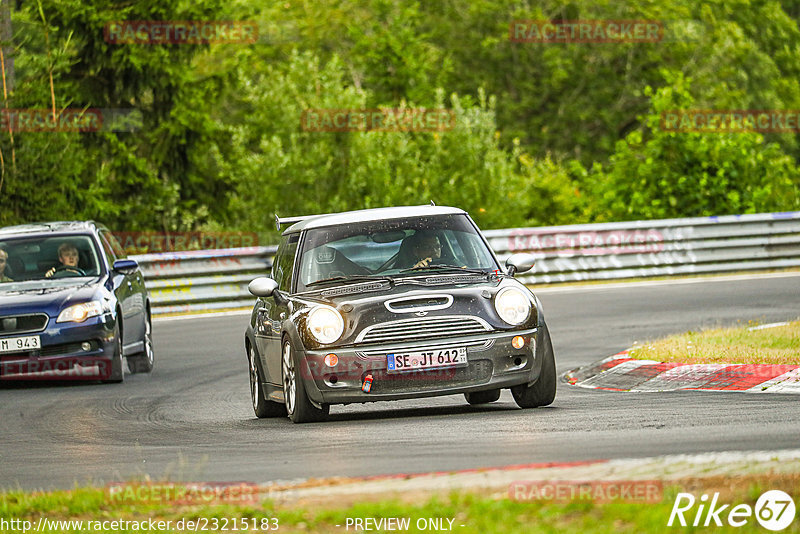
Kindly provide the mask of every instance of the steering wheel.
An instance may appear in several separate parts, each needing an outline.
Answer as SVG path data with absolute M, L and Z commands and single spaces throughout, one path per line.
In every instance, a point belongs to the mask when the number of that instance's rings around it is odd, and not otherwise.
M 86 276 L 86 274 L 81 268 L 70 266 L 62 265 L 57 267 L 54 274 L 53 274 L 52 278 L 57 278 L 75 276 Z

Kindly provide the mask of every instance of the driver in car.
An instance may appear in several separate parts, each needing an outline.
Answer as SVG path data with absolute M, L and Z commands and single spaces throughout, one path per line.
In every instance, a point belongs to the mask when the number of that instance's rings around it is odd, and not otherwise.
M 51 268 L 45 275 L 46 278 L 51 278 L 58 272 L 65 271 L 71 274 L 83 275 L 85 273 L 78 267 L 79 259 L 78 249 L 70 243 L 66 242 L 60 245 L 58 249 L 58 257 L 61 265 Z
M 413 268 L 427 267 L 441 258 L 442 247 L 437 234 L 422 231 L 415 234 L 412 249 L 415 256 L 418 260 L 413 266 Z

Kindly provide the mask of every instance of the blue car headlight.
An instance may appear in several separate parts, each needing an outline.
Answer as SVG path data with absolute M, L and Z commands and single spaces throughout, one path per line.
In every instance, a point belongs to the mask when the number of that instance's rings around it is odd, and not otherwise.
M 83 303 L 70 306 L 61 311 L 56 321 L 57 323 L 68 322 L 75 322 L 80 323 L 91 317 L 102 315 L 104 311 L 102 303 L 98 301 L 91 301 L 89 302 Z

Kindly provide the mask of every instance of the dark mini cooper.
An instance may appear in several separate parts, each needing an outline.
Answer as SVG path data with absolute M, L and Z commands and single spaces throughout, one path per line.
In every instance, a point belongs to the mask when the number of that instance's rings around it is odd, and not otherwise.
M 125 253 L 108 229 L 94 222 L 55 222 L 0 228 L 0 380 L 61 379 L 82 379 L 120 382 L 124 380 L 123 358 L 132 373 L 149 373 L 154 363 L 149 296 L 136 260 L 125 259 Z
M 462 209 L 432 206 L 375 209 L 333 214 L 277 219 L 278 228 L 288 222 L 273 262 L 272 276 L 252 280 L 249 292 L 258 297 L 245 336 L 253 407 L 258 418 L 288 415 L 296 423 L 324 419 L 331 405 L 407 399 L 463 393 L 470 405 L 497 401 L 503 388 L 509 388 L 522 409 L 552 404 L 557 387 L 553 349 L 539 300 L 513 274 L 531 269 L 534 258 L 523 254 L 511 255 L 503 269 L 471 218 Z

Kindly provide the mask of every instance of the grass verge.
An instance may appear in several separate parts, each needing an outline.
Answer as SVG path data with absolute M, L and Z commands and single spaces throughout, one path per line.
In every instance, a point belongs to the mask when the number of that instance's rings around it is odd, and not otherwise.
M 46 517 L 51 526 L 38 532 L 101 532 L 91 528 L 96 521 L 170 521 L 171 528 L 155 530 L 128 524 L 122 528 L 101 530 L 105 532 L 157 532 L 203 531 L 228 532 L 257 531 L 286 532 L 356 532 L 353 526 L 347 529 L 348 519 L 363 518 L 408 518 L 409 531 L 421 531 L 416 525 L 440 525 L 447 528 L 428 528 L 424 530 L 447 530 L 460 533 L 504 534 L 518 532 L 570 532 L 593 533 L 662 532 L 670 529 L 667 524 L 679 492 L 690 492 L 698 501 L 684 516 L 689 526 L 695 520 L 703 493 L 711 497 L 718 492 L 718 504 L 730 504 L 720 518 L 724 527 L 692 528 L 671 527 L 680 531 L 765 532 L 754 516 L 742 527 L 727 526 L 727 513 L 734 505 L 745 504 L 753 508 L 763 491 L 778 489 L 787 493 L 800 505 L 800 473 L 726 477 L 692 478 L 665 482 L 661 502 L 597 502 L 586 498 L 563 502 L 543 499 L 528 501 L 511 501 L 506 493 L 485 494 L 464 492 L 428 497 L 418 502 L 409 502 L 405 499 L 383 500 L 335 508 L 317 506 L 312 503 L 296 504 L 278 504 L 268 501 L 246 505 L 178 505 L 168 502 L 130 503 L 114 501 L 104 489 L 86 488 L 49 493 L 15 491 L 0 493 L 0 524 L 3 532 L 23 532 L 22 528 L 9 528 L 9 520 L 30 521 L 34 531 L 40 517 Z M 54 527 L 51 522 L 59 520 L 84 521 L 81 525 Z M 800 520 L 795 519 L 783 532 L 800 532 Z M 187 528 L 189 520 L 206 526 Z M 176 528 L 181 520 L 184 529 Z M 700 524 L 706 519 L 702 512 Z M 430 518 L 441 522 L 429 523 Z
M 794 321 L 785 325 L 759 329 L 752 324 L 746 327 L 735 327 L 714 329 L 697 332 L 691 331 L 640 345 L 635 345 L 629 352 L 630 358 L 653 360 L 661 362 L 675 362 L 705 364 L 721 363 L 730 364 L 800 364 L 800 321 Z

